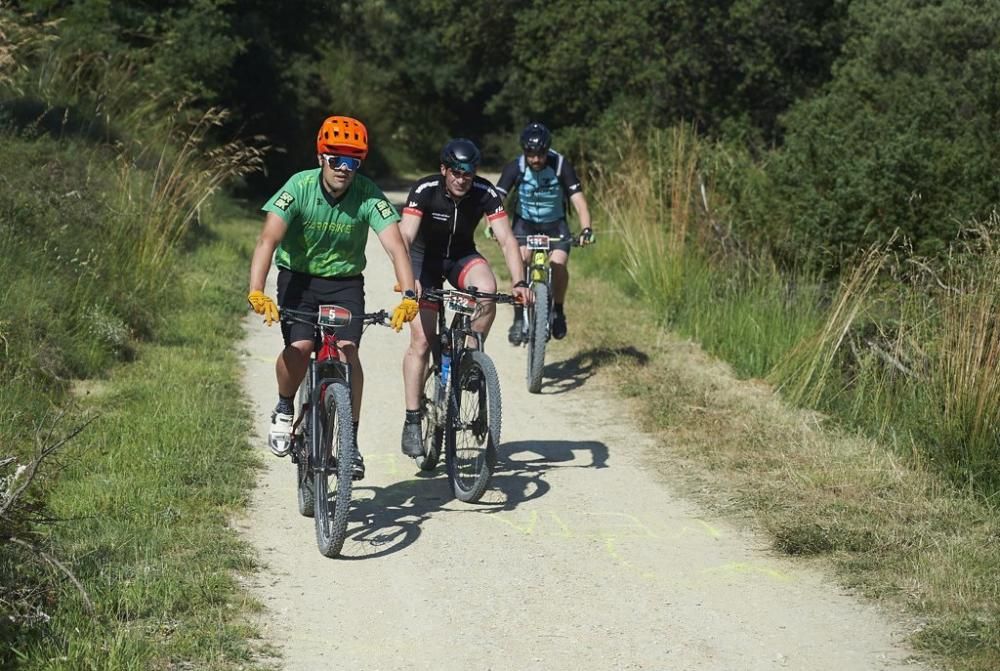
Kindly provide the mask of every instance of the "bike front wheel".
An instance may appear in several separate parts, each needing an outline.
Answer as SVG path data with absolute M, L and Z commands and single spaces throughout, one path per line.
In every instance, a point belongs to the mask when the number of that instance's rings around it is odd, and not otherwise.
M 482 351 L 469 351 L 463 356 L 457 373 L 453 370 L 453 387 L 449 399 L 446 422 L 446 448 L 449 479 L 456 499 L 466 502 L 474 502 L 480 499 L 488 486 L 496 464 L 501 425 L 501 397 L 498 377 L 492 360 Z
M 425 382 L 421 403 L 421 432 L 423 455 L 414 459 L 421 470 L 430 471 L 435 469 L 439 461 L 443 440 L 445 412 L 444 404 L 439 402 L 442 395 L 440 376 L 435 368 L 431 368 Z
M 319 453 L 313 473 L 315 500 L 315 524 L 317 544 L 322 555 L 333 558 L 339 554 L 345 540 L 353 482 L 353 463 L 356 447 L 354 438 L 351 399 L 347 385 L 343 382 L 334 382 L 326 387 L 321 409 Z
M 527 369 L 526 376 L 528 391 L 532 393 L 539 393 L 541 389 L 545 357 L 545 352 L 549 331 L 549 311 L 550 301 L 549 286 L 541 282 L 533 285 L 532 289 L 534 293 L 534 304 L 528 307 Z

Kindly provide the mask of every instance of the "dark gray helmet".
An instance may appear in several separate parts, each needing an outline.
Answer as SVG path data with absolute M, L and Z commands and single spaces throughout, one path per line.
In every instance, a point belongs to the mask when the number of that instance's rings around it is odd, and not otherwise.
M 478 148 L 472 141 L 462 138 L 457 138 L 449 141 L 443 148 L 441 154 L 441 163 L 448 167 L 466 172 L 475 172 L 478 165 L 481 159 L 481 154 Z
M 520 142 L 522 149 L 526 152 L 543 152 L 548 150 L 551 144 L 551 133 L 544 125 L 538 122 L 531 122 L 522 132 L 520 138 Z

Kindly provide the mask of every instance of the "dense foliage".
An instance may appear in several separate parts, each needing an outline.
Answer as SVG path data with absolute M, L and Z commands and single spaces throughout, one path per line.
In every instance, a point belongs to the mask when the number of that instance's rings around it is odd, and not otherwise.
M 796 104 L 784 119 L 788 140 L 769 168 L 775 184 L 770 207 L 771 222 L 785 226 L 788 236 L 765 224 L 766 231 L 781 241 L 784 255 L 795 255 L 800 247 L 819 241 L 839 258 L 865 245 L 886 240 L 898 229 L 923 252 L 938 253 L 973 219 L 984 220 L 1000 201 L 1000 4 L 983 0 L 947 0 L 928 2 L 856 0 L 851 4 L 849 38 L 830 82 L 819 95 Z

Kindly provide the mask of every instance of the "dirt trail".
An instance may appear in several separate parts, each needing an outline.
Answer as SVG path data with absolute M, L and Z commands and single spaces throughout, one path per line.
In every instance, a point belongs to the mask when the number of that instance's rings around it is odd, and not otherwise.
M 486 346 L 500 373 L 503 399 L 502 445 L 496 477 L 482 504 L 468 505 L 452 500 L 441 467 L 433 477 L 423 477 L 398 448 L 403 411 L 400 364 L 407 337 L 382 328 L 369 328 L 363 339 L 366 386 L 359 441 L 367 462 L 367 478 L 359 484 L 343 558 L 328 560 L 316 551 L 312 521 L 297 514 L 293 464 L 268 455 L 249 516 L 238 524 L 266 564 L 251 588 L 267 607 L 261 618 L 267 639 L 282 650 L 281 667 L 296 671 L 331 665 L 346 669 L 526 670 L 662 669 L 860 671 L 913 668 L 901 636 L 877 610 L 845 594 L 821 576 L 765 551 L 763 542 L 703 513 L 674 495 L 643 468 L 642 455 L 649 445 L 620 402 L 581 380 L 548 381 L 540 396 L 527 393 L 523 378 L 525 352 L 507 346 L 504 336 L 511 314 L 501 306 L 494 336 Z M 273 363 L 281 341 L 277 328 L 267 329 L 254 318 L 247 321 L 246 391 L 254 403 L 258 434 L 263 437 L 275 398 Z M 366 278 L 369 310 L 394 305 L 391 267 L 373 235 Z

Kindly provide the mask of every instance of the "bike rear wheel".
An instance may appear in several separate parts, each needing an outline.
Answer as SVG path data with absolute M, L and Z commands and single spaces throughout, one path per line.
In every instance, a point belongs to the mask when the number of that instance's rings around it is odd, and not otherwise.
M 549 331 L 549 311 L 550 301 L 549 286 L 542 281 L 531 286 L 534 293 L 534 304 L 528 307 L 527 367 L 527 386 L 530 393 L 539 393 L 542 383 L 546 347 Z
M 446 425 L 446 442 L 448 475 L 455 497 L 464 502 L 474 502 L 480 499 L 488 486 L 496 464 L 501 425 L 501 399 L 499 381 L 493 362 L 483 351 L 469 351 L 464 354 L 457 372 L 453 371 L 453 388 L 449 398 Z
M 435 469 L 439 461 L 443 440 L 445 412 L 443 404 L 438 403 L 441 393 L 441 379 L 435 367 L 430 370 L 425 383 L 421 403 L 421 431 L 423 455 L 414 459 L 421 470 L 430 471 Z
M 319 550 L 324 556 L 333 557 L 339 554 L 345 540 L 353 482 L 353 461 L 356 448 L 354 440 L 351 400 L 347 385 L 343 382 L 335 382 L 327 385 L 320 414 L 321 434 L 320 451 L 313 474 L 315 494 L 315 521 L 316 537 Z
M 314 486 L 311 469 L 309 467 L 309 457 L 311 424 L 309 414 L 309 392 L 307 383 L 303 382 L 300 386 L 298 394 L 298 406 L 301 412 L 305 414 L 300 421 L 301 429 L 299 435 L 293 437 L 292 455 L 297 465 L 297 495 L 299 512 L 302 516 L 313 517 L 315 505 Z

